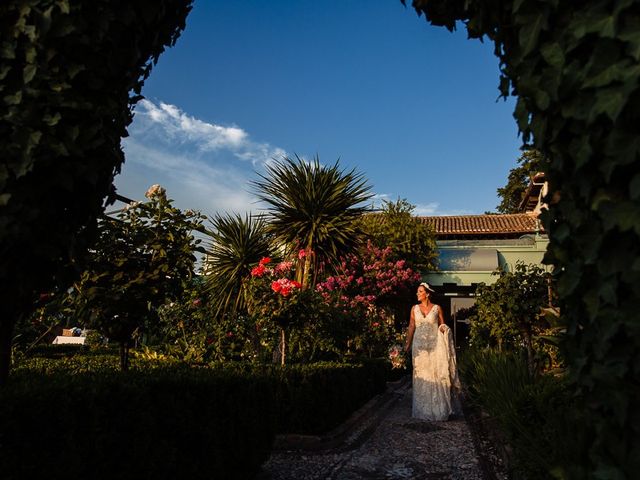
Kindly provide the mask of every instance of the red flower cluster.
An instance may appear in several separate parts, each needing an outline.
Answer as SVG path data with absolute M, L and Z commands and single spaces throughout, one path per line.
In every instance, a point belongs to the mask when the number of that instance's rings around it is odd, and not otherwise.
M 262 277 L 267 271 L 267 269 L 261 264 L 258 265 L 251 270 L 251 276 L 254 277 Z
M 299 282 L 285 278 L 282 278 L 272 282 L 271 289 L 275 292 L 280 294 L 284 297 L 289 296 L 293 290 L 302 288 Z
M 264 266 L 271 262 L 271 258 L 269 257 L 263 257 L 259 262 L 258 266 L 254 267 L 251 271 L 251 276 L 256 277 L 261 277 L 266 273 L 271 273 L 269 272 L 271 271 Z

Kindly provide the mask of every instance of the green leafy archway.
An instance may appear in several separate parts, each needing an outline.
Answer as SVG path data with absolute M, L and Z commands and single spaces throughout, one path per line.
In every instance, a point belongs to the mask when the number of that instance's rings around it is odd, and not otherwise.
M 576 394 L 582 399 L 592 440 L 587 453 L 567 472 L 570 476 L 596 478 L 631 478 L 639 467 L 640 451 L 640 383 L 640 3 L 633 0 L 586 1 L 579 4 L 554 0 L 523 1 L 467 0 L 413 0 L 413 7 L 431 23 L 452 30 L 460 20 L 471 38 L 487 37 L 494 42 L 501 69 L 500 90 L 503 96 L 518 96 L 515 116 L 524 141 L 550 158 L 547 176 L 550 183 L 550 209 L 543 219 L 551 237 L 546 261 L 555 265 L 562 311 L 569 327 L 566 347 Z

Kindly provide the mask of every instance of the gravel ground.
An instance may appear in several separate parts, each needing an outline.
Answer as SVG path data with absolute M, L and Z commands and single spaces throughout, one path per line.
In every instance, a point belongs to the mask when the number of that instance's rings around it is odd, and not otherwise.
M 391 387 L 386 394 L 370 402 L 341 428 L 339 434 L 326 437 L 308 437 L 306 442 L 300 441 L 302 437 L 282 437 L 271 457 L 264 465 L 256 480 L 289 480 L 426 479 L 504 480 L 508 478 L 497 454 L 481 428 L 471 428 L 463 416 L 444 422 L 430 422 L 411 418 L 411 390 L 410 379 L 404 381 Z

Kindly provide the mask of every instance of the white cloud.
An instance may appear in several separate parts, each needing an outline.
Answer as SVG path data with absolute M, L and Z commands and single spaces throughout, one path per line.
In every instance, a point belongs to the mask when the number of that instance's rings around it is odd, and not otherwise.
M 429 216 L 442 215 L 442 213 L 438 213 L 439 203 L 435 202 L 431 202 L 427 204 L 417 204 L 415 207 L 414 214 L 417 216 Z
M 161 102 L 158 106 L 148 100 L 141 100 L 136 109 L 136 116 L 147 116 L 150 121 L 156 124 L 172 137 L 182 141 L 189 141 L 195 143 L 202 151 L 211 151 L 221 148 L 236 148 L 241 147 L 248 137 L 245 131 L 237 127 L 225 127 L 205 122 L 188 115 L 175 106 Z
M 174 105 L 143 100 L 137 106 L 133 123 L 129 130 L 130 136 L 123 141 L 126 159 L 122 174 L 115 180 L 120 194 L 133 199 L 140 199 L 151 184 L 157 183 L 163 185 L 178 207 L 196 209 L 208 215 L 218 212 L 238 212 L 257 211 L 260 207 L 250 189 L 250 181 L 255 177 L 254 170 L 261 170 L 272 157 L 281 158 L 286 152 L 281 148 L 253 141 L 247 132 L 236 126 L 228 127 L 205 122 L 187 114 Z

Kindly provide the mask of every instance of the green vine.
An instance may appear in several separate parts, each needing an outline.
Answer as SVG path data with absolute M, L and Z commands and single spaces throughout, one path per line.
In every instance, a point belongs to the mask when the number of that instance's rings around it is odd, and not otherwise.
M 56 285 L 64 289 L 80 269 L 74 263 L 86 249 L 95 233 L 96 220 L 103 212 L 105 198 L 114 198 L 113 176 L 119 172 L 124 158 L 120 143 L 132 118 L 132 107 L 139 99 L 143 83 L 166 46 L 173 45 L 184 27 L 192 0 L 102 0 L 80 1 L 58 0 L 5 0 L 0 3 L 0 206 L 0 385 L 7 378 L 10 353 L 11 333 L 18 316 L 28 314 L 38 293 L 51 291 Z
M 562 311 L 569 328 L 565 347 L 574 389 L 583 406 L 589 448 L 571 465 L 559 466 L 556 476 L 578 478 L 633 478 L 640 468 L 640 299 L 640 3 L 636 0 L 591 0 L 578 3 L 555 0 L 524 1 L 470 0 L 413 0 L 413 7 L 431 23 L 453 29 L 460 20 L 471 38 L 487 37 L 494 42 L 501 69 L 500 93 L 518 96 L 515 116 L 525 144 L 531 144 L 551 160 L 546 173 L 550 184 L 550 207 L 543 219 L 551 237 L 546 261 L 554 265 Z

